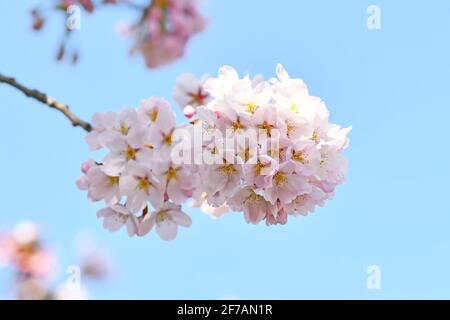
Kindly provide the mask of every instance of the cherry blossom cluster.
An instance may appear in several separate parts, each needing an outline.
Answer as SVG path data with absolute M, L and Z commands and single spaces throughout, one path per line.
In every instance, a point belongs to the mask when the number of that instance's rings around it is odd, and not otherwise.
M 74 31 L 66 22 L 70 20 L 80 19 L 83 13 L 91 14 L 105 6 L 127 7 L 138 12 L 137 20 L 121 28 L 121 34 L 135 38 L 131 53 L 141 53 L 148 68 L 156 68 L 173 62 L 183 56 L 187 45 L 192 36 L 202 31 L 206 25 L 206 21 L 199 11 L 199 0 L 149 0 L 144 4 L 139 3 L 132 0 L 56 0 L 50 11 L 56 10 L 66 16 L 63 27 L 64 37 L 57 50 L 56 60 L 60 61 L 68 57 L 72 63 L 77 63 L 79 55 L 78 50 L 69 47 L 69 36 Z M 44 28 L 49 9 L 44 7 L 35 7 L 31 12 L 33 30 L 38 31 Z M 71 12 L 79 16 L 70 16 Z M 79 9 L 71 11 L 74 6 Z
M 172 149 L 181 142 L 174 140 L 174 133 L 177 128 L 175 116 L 168 103 L 162 99 L 153 97 L 142 101 L 137 109 L 126 108 L 118 114 L 111 112 L 93 115 L 94 130 L 87 135 L 86 140 L 92 150 L 105 148 L 108 152 L 100 163 L 90 159 L 82 165 L 83 176 L 77 182 L 79 189 L 87 190 L 89 201 L 104 201 L 106 207 L 97 212 L 98 217 L 103 218 L 103 226 L 110 231 L 115 231 L 125 225 L 130 236 L 142 236 L 147 234 L 154 226 L 161 239 L 170 240 L 176 237 L 178 226 L 191 226 L 191 218 L 181 210 L 181 204 L 192 195 L 199 183 L 198 166 L 171 162 Z
M 215 218 L 229 211 L 243 212 L 246 222 L 255 224 L 264 220 L 267 225 L 286 223 L 289 215 L 306 215 L 332 197 L 335 189 L 345 179 L 346 161 L 341 152 L 348 146 L 347 135 L 351 128 L 343 128 L 329 122 L 329 112 L 320 98 L 311 96 L 302 80 L 290 78 L 282 66 L 277 65 L 277 77 L 266 81 L 258 76 L 252 79 L 248 75 L 241 78 L 232 67 L 222 67 L 217 78 L 205 76 L 200 80 L 189 74 L 181 76 L 172 95 L 190 121 L 180 126 L 176 126 L 174 113 L 166 100 L 153 97 L 142 101 L 137 109 L 126 108 L 118 114 L 111 112 L 93 115 L 94 130 L 87 135 L 86 140 L 92 151 L 103 148 L 107 151 L 102 161 L 89 160 L 82 165 L 83 176 L 77 181 L 79 189 L 86 190 L 91 201 L 103 201 L 106 206 L 97 213 L 107 230 L 114 231 L 125 226 L 130 236 L 144 236 L 154 227 L 162 239 L 170 240 L 176 237 L 178 226 L 189 227 L 191 218 L 181 210 L 182 202 L 192 199 L 191 206 L 198 207 Z
M 184 110 L 188 109 L 187 115 L 197 114 L 204 132 L 203 139 L 203 163 L 206 155 L 209 161 L 200 171 L 202 184 L 198 188 L 196 204 L 212 215 L 217 217 L 230 210 L 243 212 L 247 222 L 256 224 L 263 220 L 269 225 L 276 224 L 285 224 L 289 215 L 306 215 L 332 197 L 336 186 L 345 180 L 346 160 L 341 152 L 348 144 L 347 135 L 351 128 L 343 128 L 329 122 L 329 112 L 321 99 L 310 95 L 304 82 L 299 79 L 291 79 L 282 66 L 278 65 L 276 69 L 277 77 L 266 82 L 260 77 L 251 78 L 247 76 L 241 78 L 233 68 L 226 66 L 220 69 L 218 77 L 195 82 L 188 76 L 180 77 L 174 97 Z M 202 96 L 205 101 L 193 107 L 189 98 L 197 92 L 205 92 Z
M 10 232 L 0 234 L 0 264 L 13 266 L 23 277 L 45 277 L 50 275 L 55 265 L 55 258 L 51 251 L 42 244 L 37 226 L 33 223 L 28 221 L 17 224 Z
M 11 285 L 12 285 L 12 297 L 16 299 L 36 300 L 51 299 L 61 300 L 74 299 L 87 299 L 87 290 L 80 284 L 77 286 L 68 286 L 65 281 L 61 284 L 55 287 L 50 285 L 50 281 L 56 274 L 57 261 L 56 257 L 50 247 L 45 244 L 38 226 L 34 222 L 28 221 L 23 221 L 16 224 L 11 230 L 0 233 L 0 268 L 9 267 L 13 270 Z M 80 277 L 94 279 L 103 279 L 108 275 L 109 267 L 105 258 L 102 254 L 91 245 L 91 247 L 83 246 L 83 253 L 80 257 L 79 267 Z
M 206 22 L 202 15 L 199 13 L 197 0 L 154 0 L 139 23 L 132 26 L 130 32 L 135 36 L 136 40 L 134 51 L 141 52 L 148 68 L 154 68 L 171 63 L 184 55 L 186 45 L 194 34 L 201 32 L 205 28 Z

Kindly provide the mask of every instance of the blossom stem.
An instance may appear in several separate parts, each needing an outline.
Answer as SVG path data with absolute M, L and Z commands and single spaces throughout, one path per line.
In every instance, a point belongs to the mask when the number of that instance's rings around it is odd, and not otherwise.
M 71 123 L 75 127 L 80 127 L 89 133 L 92 129 L 92 125 L 90 123 L 83 120 L 79 118 L 71 112 L 68 105 L 57 101 L 50 97 L 46 94 L 40 91 L 34 89 L 30 89 L 23 85 L 17 82 L 14 78 L 5 76 L 0 73 L 0 83 L 4 83 L 9 85 L 17 89 L 23 93 L 28 97 L 32 98 L 46 105 L 51 108 L 55 109 L 62 113 Z

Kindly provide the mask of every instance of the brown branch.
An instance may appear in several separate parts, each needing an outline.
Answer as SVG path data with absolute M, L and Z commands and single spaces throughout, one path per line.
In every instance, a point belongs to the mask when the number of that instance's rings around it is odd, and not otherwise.
M 34 89 L 30 89 L 19 83 L 13 78 L 4 76 L 0 72 L 0 83 L 4 83 L 9 85 L 17 89 L 23 93 L 28 97 L 32 98 L 50 107 L 57 110 L 63 114 L 71 123 L 74 127 L 78 126 L 88 132 L 92 131 L 92 125 L 89 123 L 79 118 L 72 113 L 67 105 L 56 101 L 50 97 L 46 94 Z

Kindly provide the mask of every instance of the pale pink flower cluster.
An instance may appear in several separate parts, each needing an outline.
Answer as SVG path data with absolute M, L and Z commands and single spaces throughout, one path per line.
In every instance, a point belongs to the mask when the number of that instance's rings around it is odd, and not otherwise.
M 23 221 L 18 223 L 10 230 L 0 233 L 0 269 L 3 267 L 9 267 L 13 273 L 10 282 L 12 288 L 11 292 L 14 299 L 35 300 L 48 300 L 87 299 L 87 290 L 83 287 L 81 283 L 69 283 L 64 278 L 64 282 L 55 288 L 49 280 L 54 280 L 56 273 L 57 259 L 50 247 L 45 244 L 38 225 L 30 221 Z M 109 267 L 106 263 L 105 256 L 98 250 L 94 251 L 86 251 L 81 260 L 80 271 L 83 279 L 88 278 L 92 280 L 100 280 L 105 279 L 108 275 Z M 72 272 L 79 272 L 75 268 Z
M 197 189 L 202 192 L 196 206 L 203 207 L 206 200 L 210 214 L 216 217 L 222 215 L 228 206 L 234 211 L 243 211 L 247 222 L 256 224 L 263 220 L 268 224 L 285 224 L 289 215 L 306 215 L 332 197 L 336 186 L 344 181 L 347 162 L 341 152 L 348 144 L 347 135 L 351 127 L 344 129 L 337 125 L 329 122 L 329 112 L 321 99 L 310 95 L 306 86 L 302 80 L 290 78 L 282 66 L 278 65 L 276 69 L 277 77 L 266 82 L 259 78 L 251 80 L 248 76 L 241 78 L 233 68 L 225 66 L 220 69 L 218 77 L 206 80 L 202 89 L 210 96 L 210 102 L 196 109 L 199 119 L 207 124 L 205 131 L 215 130 L 223 138 L 209 141 L 203 147 L 219 160 L 200 169 L 202 185 Z M 224 139 L 232 142 L 232 146 L 223 144 Z
M 170 160 L 171 151 L 178 142 L 173 140 L 173 135 L 176 128 L 175 116 L 167 102 L 162 99 L 152 97 L 142 101 L 137 109 L 127 108 L 118 114 L 111 112 L 93 115 L 94 130 L 87 135 L 86 140 L 92 150 L 106 148 L 108 152 L 100 164 L 91 159 L 83 163 L 81 170 L 85 174 L 77 182 L 78 188 L 88 191 L 88 198 L 92 201 L 104 200 L 106 207 L 97 212 L 97 216 L 103 219 L 103 226 L 110 231 L 115 231 L 125 226 L 130 237 L 146 235 L 154 226 L 161 239 L 170 240 L 176 237 L 178 226 L 190 227 L 191 223 L 190 217 L 181 211 L 181 204 L 192 195 L 199 182 L 199 175 L 196 166 L 176 164 Z
M 56 260 L 51 251 L 42 245 L 38 228 L 33 222 L 25 221 L 16 225 L 11 231 L 0 235 L 0 260 L 4 264 L 13 266 L 16 271 L 23 277 L 49 277 L 54 270 Z
M 131 29 L 136 36 L 137 40 L 134 51 L 138 51 L 143 54 L 147 67 L 154 68 L 168 64 L 176 60 L 184 55 L 186 45 L 193 35 L 200 32 L 205 28 L 206 22 L 204 18 L 199 12 L 197 0 L 154 0 L 146 11 L 143 19 Z
M 282 66 L 276 68 L 277 77 L 266 82 L 260 77 L 239 76 L 232 67 L 222 67 L 217 78 L 205 77 L 198 81 L 191 75 L 180 76 L 173 94 L 188 119 L 194 117 L 190 122 L 176 127 L 175 116 L 167 102 L 153 97 L 143 101 L 137 109 L 127 108 L 118 114 L 111 112 L 93 115 L 94 130 L 87 135 L 86 140 L 92 150 L 107 148 L 107 154 L 100 163 L 90 159 L 82 165 L 83 177 L 78 180 L 78 186 L 88 192 L 88 198 L 93 201 L 104 200 L 106 207 L 97 212 L 107 230 L 114 232 L 125 225 L 129 235 L 143 236 L 154 227 L 162 239 L 169 240 L 175 238 L 178 226 L 190 227 L 191 219 L 181 209 L 182 202 L 193 198 L 192 207 L 198 207 L 216 219 L 231 210 L 243 212 L 246 222 L 255 224 L 264 220 L 267 225 L 286 223 L 289 215 L 306 215 L 332 197 L 335 189 L 345 179 L 346 161 L 341 152 L 348 146 L 347 134 L 352 127 L 344 128 L 329 122 L 329 112 L 320 98 L 311 96 L 302 80 L 290 78 Z M 180 150 L 189 154 L 185 162 L 175 158 Z M 201 141 L 196 140 L 200 131 Z M 194 160 L 190 155 L 194 150 Z

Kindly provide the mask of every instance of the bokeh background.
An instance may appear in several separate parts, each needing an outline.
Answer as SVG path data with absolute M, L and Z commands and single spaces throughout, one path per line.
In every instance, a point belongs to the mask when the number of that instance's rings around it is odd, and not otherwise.
M 231 213 L 216 221 L 196 210 L 189 210 L 194 222 L 190 229 L 181 229 L 175 242 L 163 242 L 154 233 L 142 238 L 128 238 L 124 230 L 110 235 L 94 216 L 101 204 L 90 204 L 75 185 L 81 162 L 91 156 L 83 139 L 85 134 L 81 129 L 72 127 L 62 115 L 26 97 L 11 87 L 0 85 L 0 195 L 0 229 L 9 229 L 19 220 L 30 219 L 42 225 L 46 241 L 53 246 L 60 258 L 59 277 L 64 281 L 66 267 L 76 262 L 73 253 L 74 237 L 81 232 L 90 234 L 115 261 L 115 273 L 108 283 L 91 287 L 90 298 L 155 299 L 177 298 L 186 299 L 217 299 L 229 297 L 247 299 L 354 298 L 359 299 L 450 298 L 450 212 L 448 201 L 450 170 L 449 134 L 450 70 L 450 1 L 374 1 L 209 0 L 202 9 L 211 22 L 206 31 L 194 37 L 184 58 L 175 64 L 153 71 L 146 69 L 140 57 L 130 58 L 127 51 L 132 42 L 120 38 L 115 31 L 118 22 L 135 18 L 133 10 L 108 8 L 91 16 L 83 15 L 81 29 L 73 34 L 82 56 L 78 65 L 55 64 L 54 55 L 61 36 L 61 17 L 53 16 L 40 35 L 31 32 L 29 11 L 39 0 L 1 1 L 0 5 L 0 73 L 17 77 L 20 82 L 40 89 L 69 104 L 76 114 L 87 120 L 96 111 L 120 110 L 125 106 L 136 106 L 141 99 L 154 94 L 169 99 L 177 76 L 184 72 L 216 74 L 218 67 L 228 64 L 243 72 L 273 77 L 276 63 L 282 63 L 292 76 L 304 78 L 313 94 L 321 97 L 330 109 L 332 121 L 344 126 L 353 125 L 350 148 L 346 152 L 349 162 L 348 179 L 337 191 L 335 199 L 306 218 L 292 218 L 286 226 L 247 225 L 240 213 Z M 381 8 L 381 30 L 368 30 L 366 9 L 373 3 Z M 366 285 L 368 265 L 378 265 L 381 270 L 381 290 L 369 290 Z M 0 269 L 0 298 L 4 298 L 8 287 L 8 270 Z M 177 108 L 179 121 L 184 119 Z

